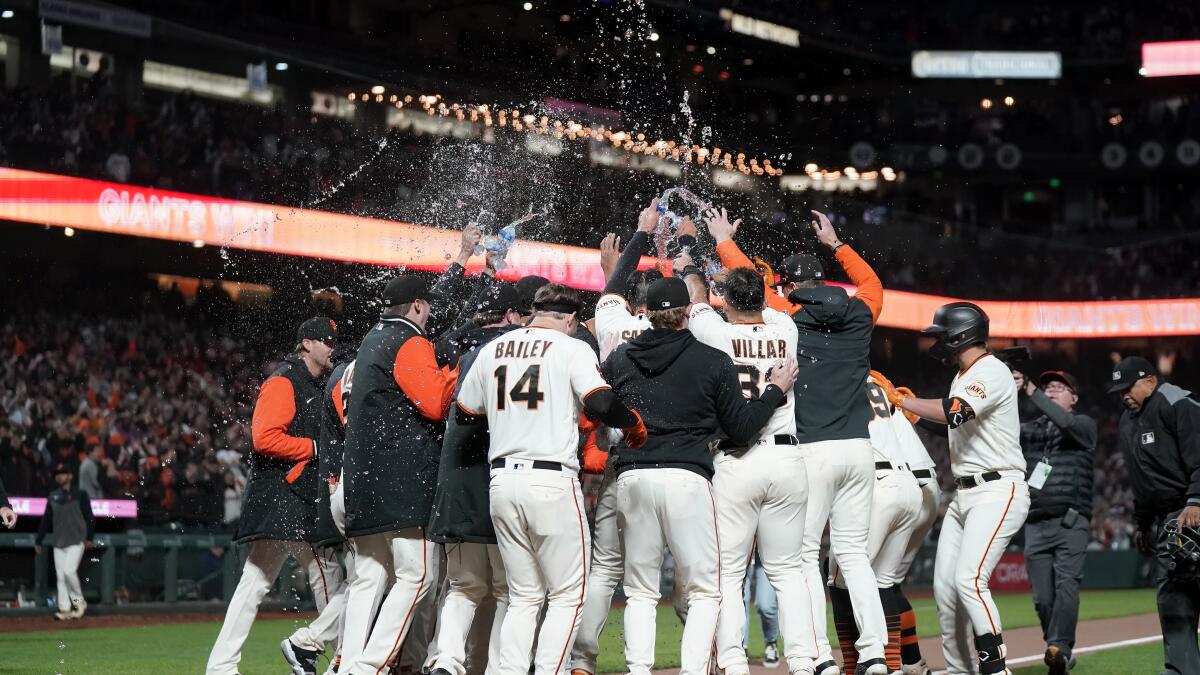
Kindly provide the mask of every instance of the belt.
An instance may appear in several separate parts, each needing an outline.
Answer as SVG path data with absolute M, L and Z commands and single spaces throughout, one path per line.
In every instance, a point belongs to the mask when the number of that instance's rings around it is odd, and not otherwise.
M 768 438 L 772 440 L 774 445 L 799 445 L 798 438 L 793 435 L 787 434 L 779 434 L 771 437 L 764 437 L 760 442 L 764 441 Z M 718 442 L 716 448 L 721 451 L 729 451 L 746 450 L 748 446 L 735 444 L 731 441 L 727 439 Z
M 954 479 L 956 486 L 961 489 L 967 489 L 981 485 L 984 483 L 1001 479 L 1002 475 L 997 471 L 989 471 L 981 473 Z
M 548 470 L 561 472 L 564 466 L 558 462 L 535 460 L 531 462 L 527 460 L 522 460 L 516 459 L 512 460 L 505 458 L 495 460 L 491 464 L 492 469 L 502 469 L 507 467 L 509 461 L 520 462 L 526 462 L 534 469 Z
M 892 464 L 888 461 L 880 461 L 875 463 L 875 470 L 890 470 L 894 468 Z
M 933 474 L 931 469 L 917 469 L 912 471 L 913 476 L 919 479 L 929 479 L 933 478 Z

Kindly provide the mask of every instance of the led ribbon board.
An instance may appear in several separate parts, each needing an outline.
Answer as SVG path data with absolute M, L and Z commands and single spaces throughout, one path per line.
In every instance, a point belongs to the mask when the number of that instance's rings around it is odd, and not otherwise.
M 998 79 L 1057 79 L 1061 77 L 1062 61 L 1060 52 L 944 51 L 934 51 L 924 50 L 913 52 L 911 60 L 912 75 L 917 78 Z
M 192 243 L 197 242 L 241 249 L 442 272 L 459 247 L 460 233 L 419 225 L 325 212 L 221 199 L 0 167 L 0 221 L 16 221 Z M 991 334 L 998 337 L 1083 338 L 1190 335 L 1200 335 L 1200 299 L 1087 302 L 978 302 L 991 318 Z M 500 275 L 510 279 L 535 274 L 585 290 L 601 290 L 604 284 L 598 250 L 519 240 L 508 253 L 508 267 Z M 936 308 L 954 298 L 887 290 L 879 326 L 918 331 L 928 325 Z M 652 267 L 656 260 L 643 257 L 641 267 Z M 479 270 L 484 261 L 476 258 L 468 267 Z

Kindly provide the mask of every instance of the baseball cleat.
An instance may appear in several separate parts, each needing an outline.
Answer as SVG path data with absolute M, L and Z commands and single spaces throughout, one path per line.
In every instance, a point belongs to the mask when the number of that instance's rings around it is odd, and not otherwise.
M 592 675 L 594 674 L 586 670 L 577 668 L 571 671 L 571 675 Z
M 83 617 L 87 608 L 87 602 L 81 598 L 72 603 L 72 608 L 68 613 L 70 619 L 79 619 Z
M 291 665 L 293 675 L 316 675 L 318 652 L 301 648 L 291 643 L 289 639 L 285 639 L 279 644 L 285 660 Z
M 1052 645 L 1047 648 L 1044 657 L 1044 661 L 1048 668 L 1048 675 L 1065 675 L 1068 670 L 1068 662 L 1066 657 L 1058 646 Z
M 769 668 L 773 668 L 778 667 L 780 662 L 779 653 L 775 642 L 768 642 L 765 647 L 764 653 L 763 666 Z
M 832 660 L 828 660 L 817 665 L 814 669 L 815 675 L 840 675 L 840 670 L 836 662 Z
M 442 668 L 436 668 L 430 672 L 429 675 L 453 675 L 449 670 Z
M 888 675 L 888 669 L 885 660 L 881 658 L 876 658 L 857 663 L 855 671 L 855 675 Z
M 912 664 L 903 664 L 901 671 L 904 675 L 932 675 L 932 671 L 927 665 L 925 660 L 922 659 L 917 662 Z

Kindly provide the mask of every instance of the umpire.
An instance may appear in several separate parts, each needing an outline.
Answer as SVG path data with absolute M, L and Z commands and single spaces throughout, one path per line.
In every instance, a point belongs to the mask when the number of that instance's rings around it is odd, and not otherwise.
M 1099 430 L 1094 419 L 1076 410 L 1078 386 L 1075 377 L 1063 371 L 1048 371 L 1040 376 L 1040 388 L 1031 380 L 1025 381 L 1024 394 L 1040 413 L 1036 418 L 1021 425 L 1021 445 L 1026 461 L 1031 504 L 1025 527 L 1025 557 L 1035 605 L 1047 647 L 1044 659 L 1052 675 L 1060 675 L 1069 669 L 1078 618 L 1079 589 L 1089 536 L 1089 520 L 1092 509 L 1093 475 L 1093 457 Z
M 1200 616 L 1200 582 L 1193 576 L 1177 576 L 1172 573 L 1171 556 L 1167 540 L 1158 538 L 1159 527 L 1175 518 L 1182 529 L 1200 527 L 1200 401 L 1194 393 L 1162 381 L 1152 364 L 1142 357 L 1128 357 L 1119 362 L 1113 372 L 1109 392 L 1119 394 L 1126 409 L 1119 422 L 1119 440 L 1126 452 L 1130 483 L 1134 492 L 1135 544 L 1143 554 L 1157 556 L 1159 564 L 1157 578 L 1159 615 L 1163 635 L 1165 659 L 1164 673 L 1200 674 L 1200 649 L 1197 642 L 1197 623 Z

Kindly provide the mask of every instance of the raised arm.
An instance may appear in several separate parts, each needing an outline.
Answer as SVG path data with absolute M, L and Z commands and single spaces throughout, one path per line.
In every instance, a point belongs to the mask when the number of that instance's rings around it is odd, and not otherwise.
M 1038 408 L 1045 415 L 1066 434 L 1085 447 L 1094 448 L 1098 438 L 1098 431 L 1096 423 L 1092 418 L 1086 415 L 1076 415 L 1066 410 L 1054 402 L 1039 388 L 1034 388 L 1029 398 Z
M 811 224 L 818 241 L 830 249 L 850 280 L 858 288 L 855 297 L 863 302 L 871 312 L 873 322 L 877 322 L 883 305 L 883 285 L 877 274 L 854 250 L 840 241 L 827 216 L 820 212 L 813 210 L 815 218 Z
M 650 235 L 656 226 L 658 217 L 657 208 L 658 199 L 654 199 L 649 206 L 639 214 L 637 230 L 626 245 L 617 260 L 611 274 L 607 279 L 603 294 L 611 294 L 624 295 L 627 280 L 630 274 L 636 271 L 641 258 L 647 253 L 650 243 Z
M 726 210 L 722 209 L 711 209 L 705 213 L 705 222 L 709 233 L 716 241 L 716 251 L 723 266 L 730 270 L 741 267 L 755 269 L 753 262 L 740 249 L 732 239 L 741 223 L 740 219 L 730 222 Z M 770 288 L 764 278 L 765 297 L 767 304 L 770 308 L 790 314 L 796 309 L 789 301 Z

